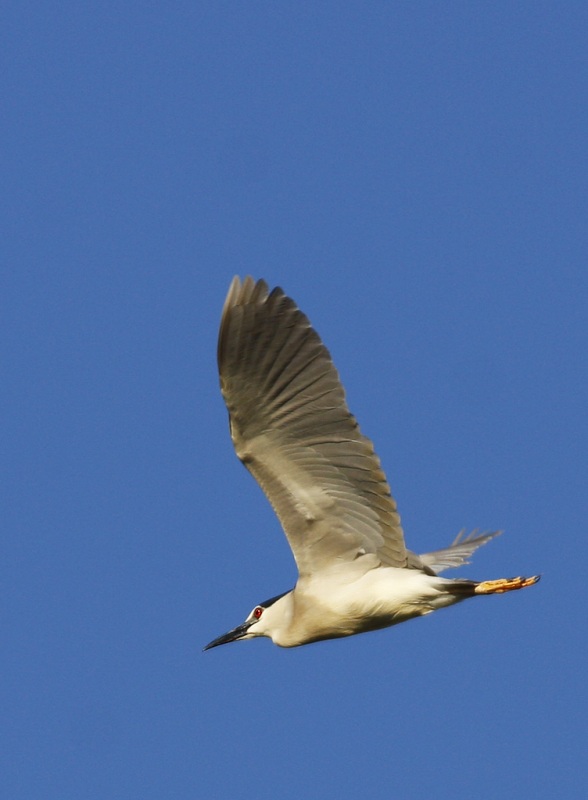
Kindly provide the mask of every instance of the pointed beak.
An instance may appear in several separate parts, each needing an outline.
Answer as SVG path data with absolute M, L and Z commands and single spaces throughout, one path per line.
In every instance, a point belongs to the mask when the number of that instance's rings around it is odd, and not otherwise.
M 215 639 L 205 646 L 203 649 L 205 651 L 217 646 L 235 641 L 245 636 L 252 622 L 246 622 L 232 630 Z

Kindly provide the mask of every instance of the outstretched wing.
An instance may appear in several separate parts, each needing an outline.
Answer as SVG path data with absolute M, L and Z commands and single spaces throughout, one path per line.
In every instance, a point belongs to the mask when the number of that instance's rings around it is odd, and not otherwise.
M 229 412 L 231 435 L 237 454 L 261 486 L 281 522 L 293 552 L 301 577 L 353 560 L 364 553 L 373 553 L 386 565 L 404 567 L 417 557 L 407 552 L 396 505 L 370 440 L 362 435 L 346 404 L 344 391 L 329 353 L 305 316 L 279 287 L 270 292 L 265 281 L 234 277 L 223 308 L 218 345 L 218 359 L 221 387 Z
M 479 534 L 477 530 L 472 531 L 472 533 L 465 537 L 465 530 L 462 530 L 450 546 L 440 550 L 420 555 L 419 557 L 422 563 L 436 574 L 438 574 L 448 568 L 456 568 L 462 565 L 470 563 L 469 559 L 476 549 L 502 533 L 502 531 L 496 531 Z

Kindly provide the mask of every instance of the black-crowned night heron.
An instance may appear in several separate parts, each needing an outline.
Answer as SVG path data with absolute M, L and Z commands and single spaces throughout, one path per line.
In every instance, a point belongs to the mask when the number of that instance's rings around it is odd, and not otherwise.
M 459 538 L 448 548 L 419 556 L 407 550 L 397 508 L 371 441 L 362 435 L 347 406 L 340 379 L 327 350 L 305 316 L 279 287 L 270 292 L 264 280 L 233 278 L 223 309 L 218 344 L 218 360 L 222 393 L 230 414 L 230 431 L 237 455 L 257 480 L 280 519 L 300 572 L 294 589 L 255 606 L 244 623 L 208 644 L 206 649 L 237 640 L 265 636 L 281 647 L 291 647 L 387 627 L 456 603 L 473 596 L 501 593 L 530 586 L 539 580 L 539 576 L 481 581 L 439 578 L 440 571 L 464 564 L 475 550 L 498 532 Z

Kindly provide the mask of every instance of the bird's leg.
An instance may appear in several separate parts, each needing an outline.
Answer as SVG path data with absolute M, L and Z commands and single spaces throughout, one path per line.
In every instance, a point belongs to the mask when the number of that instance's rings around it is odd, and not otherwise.
M 529 578 L 522 577 L 506 578 L 484 581 L 477 584 L 475 588 L 475 594 L 487 594 L 502 593 L 514 590 L 525 588 L 538 582 L 541 577 L 537 575 Z

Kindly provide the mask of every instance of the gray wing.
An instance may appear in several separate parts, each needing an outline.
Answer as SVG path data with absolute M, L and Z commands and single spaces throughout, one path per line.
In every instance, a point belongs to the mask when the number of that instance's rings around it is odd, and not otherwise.
M 466 530 L 462 530 L 450 546 L 440 550 L 420 555 L 419 557 L 422 563 L 436 574 L 437 574 L 449 568 L 456 568 L 464 564 L 470 563 L 469 559 L 476 549 L 502 533 L 502 531 L 497 531 L 480 534 L 475 530 L 467 536 L 464 536 Z
M 362 435 L 345 402 L 344 392 L 329 353 L 305 316 L 279 287 L 269 292 L 266 282 L 234 277 L 223 308 L 218 345 L 218 355 L 221 389 L 229 411 L 231 435 L 237 454 L 261 486 L 281 522 L 293 552 L 301 577 L 336 565 L 336 561 L 350 561 L 365 553 L 374 553 L 382 563 L 396 567 L 421 566 L 416 556 L 406 550 L 399 515 L 371 441 Z

